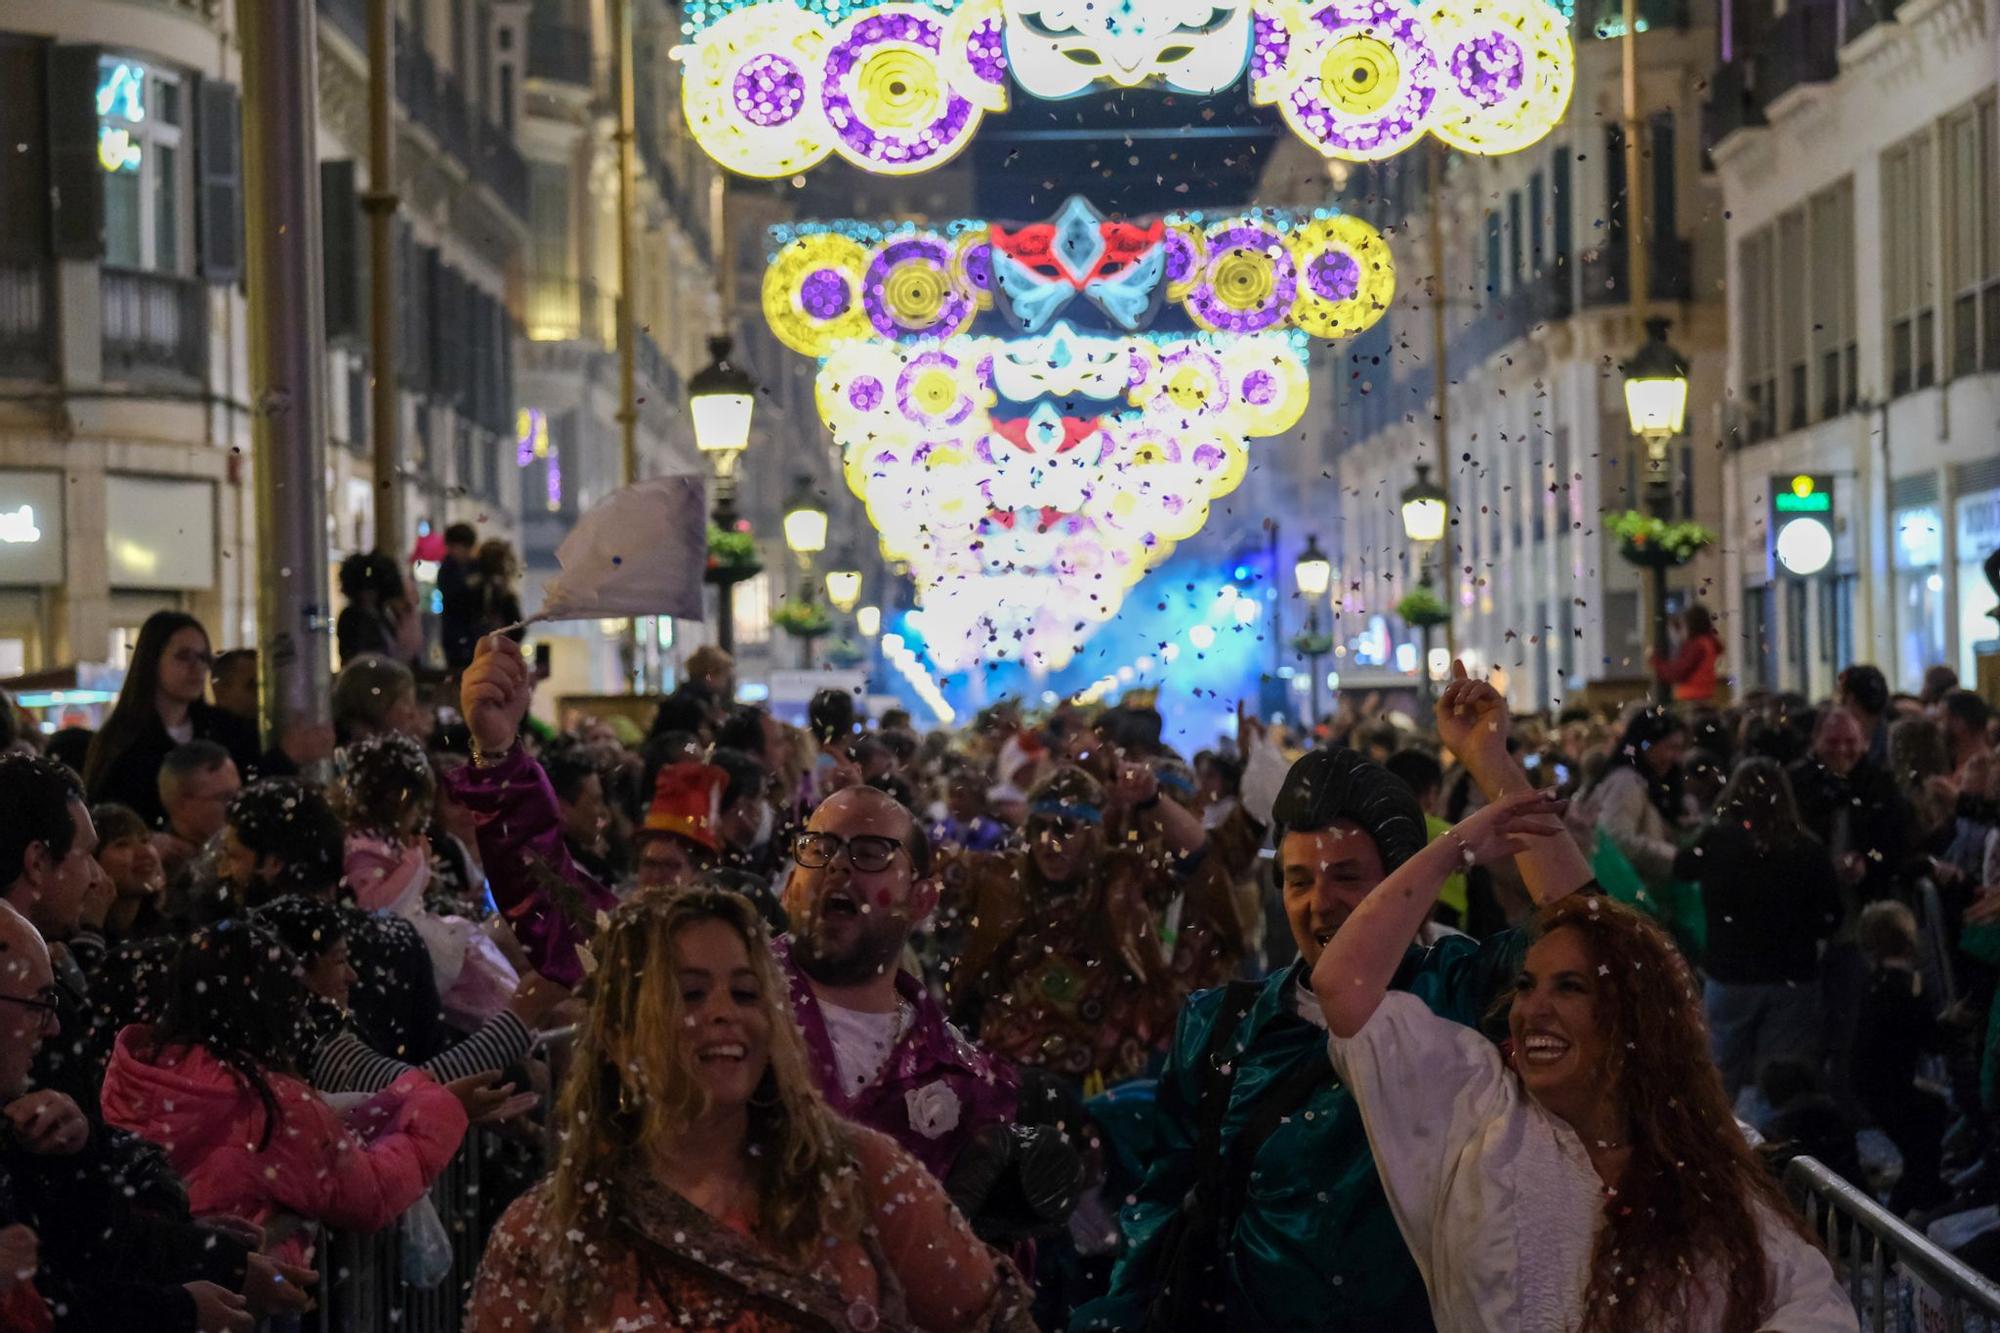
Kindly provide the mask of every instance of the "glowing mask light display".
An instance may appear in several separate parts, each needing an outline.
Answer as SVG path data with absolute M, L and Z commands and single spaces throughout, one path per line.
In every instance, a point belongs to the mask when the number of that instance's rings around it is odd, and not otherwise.
M 1000 657 L 1060 670 L 1088 629 L 1115 616 L 1126 592 L 1206 522 L 1211 504 L 1242 482 L 1251 442 L 1291 430 L 1307 407 L 1309 340 L 1352 336 L 1379 318 L 1395 290 L 1390 252 L 1379 232 L 1351 216 L 1257 210 L 1234 216 L 1171 215 L 1141 223 L 1108 221 L 1083 199 L 1070 199 L 1051 221 L 1017 226 L 959 221 L 934 230 L 849 223 L 778 227 L 762 293 L 768 323 L 787 346 L 819 360 L 816 405 L 842 451 L 847 484 L 864 501 L 886 557 L 909 565 L 921 609 L 911 617 L 931 660 L 948 673 Z
M 1536 0 L 1227 0 L 714 0 L 691 0 L 685 11 L 683 105 L 694 137 L 718 163 L 749 177 L 787 177 L 834 155 L 873 173 L 910 174 L 942 166 L 969 143 L 985 114 L 1007 111 L 1012 88 L 1042 100 L 1060 100 L 1104 88 L 1156 86 L 1201 97 L 1220 92 L 1248 75 L 1253 101 L 1278 107 L 1290 130 L 1327 157 L 1361 162 L 1393 155 L 1430 132 L 1451 147 L 1476 155 L 1514 152 L 1539 140 L 1563 117 L 1575 78 L 1567 11 Z

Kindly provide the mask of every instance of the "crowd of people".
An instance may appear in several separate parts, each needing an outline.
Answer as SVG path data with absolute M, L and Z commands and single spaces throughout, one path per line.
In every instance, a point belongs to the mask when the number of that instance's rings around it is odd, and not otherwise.
M 1242 715 L 1211 750 L 1177 755 L 1149 696 L 1032 716 L 1008 702 L 947 733 L 822 690 L 801 728 L 740 702 L 729 655 L 700 648 L 644 733 L 612 718 L 555 730 L 531 716 L 537 673 L 508 629 L 506 569 L 457 542 L 478 595 L 448 627 L 443 679 L 413 673 L 389 583 L 348 607 L 330 726 L 259 736 L 254 655 L 220 654 L 194 618 L 163 611 L 141 629 L 122 693 L 97 729 L 41 733 L 0 708 L 0 1211 L 0 1329 L 285 1330 L 330 1294 L 328 1231 L 422 1233 L 429 1191 L 476 1125 L 515 1150 L 480 1175 L 493 1232 L 465 1307 L 474 1331 L 664 1327 L 805 1329 L 1800 1330 L 1854 1328 L 1853 1309 L 1771 1168 L 1780 1153 L 1808 1151 L 1915 1219 L 2000 1199 L 2000 778 L 1989 708 L 1940 672 L 1912 699 L 1858 665 L 1832 700 L 1681 693 L 1674 705 L 1513 718 L 1498 692 L 1459 673 L 1421 723 L 1363 700 L 1308 737 Z

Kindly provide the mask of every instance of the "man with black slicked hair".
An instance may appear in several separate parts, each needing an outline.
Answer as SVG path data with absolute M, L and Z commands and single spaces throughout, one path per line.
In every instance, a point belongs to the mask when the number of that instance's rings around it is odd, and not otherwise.
M 1153 1330 L 1203 1326 L 1303 1333 L 1420 1333 L 1433 1327 L 1428 1297 L 1383 1193 L 1358 1107 L 1329 1064 L 1325 1019 L 1308 983 L 1320 953 L 1372 889 L 1428 842 L 1424 810 L 1406 784 L 1353 750 L 1311 750 L 1291 766 L 1272 799 L 1271 777 L 1283 765 L 1273 746 L 1250 740 L 1243 782 L 1245 814 L 1272 830 L 1285 909 L 1301 961 L 1259 983 L 1239 982 L 1192 996 L 1182 1012 L 1156 1094 L 1149 1167 L 1120 1220 L 1126 1244 L 1108 1295 L 1077 1310 L 1071 1330 Z M 1506 931 L 1482 944 L 1429 923 L 1411 945 L 1394 984 L 1445 1016 L 1474 1027 L 1518 969 L 1520 939 Z M 1531 787 L 1527 775 L 1508 753 L 1505 701 L 1489 686 L 1471 686 L 1467 714 L 1439 718 L 1440 732 L 1490 800 Z M 1574 843 L 1563 837 L 1516 859 L 1537 903 L 1549 903 L 1589 883 L 1591 871 Z

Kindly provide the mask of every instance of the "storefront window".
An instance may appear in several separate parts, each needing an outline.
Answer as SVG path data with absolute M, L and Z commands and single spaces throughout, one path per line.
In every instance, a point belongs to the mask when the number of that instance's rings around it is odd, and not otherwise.
M 2000 652 L 2000 623 L 1989 614 L 1996 608 L 1996 596 L 1984 573 L 1983 562 L 2000 544 L 2000 488 L 1960 497 L 1957 503 L 1957 595 L 1959 639 L 1959 660 L 1957 669 L 1963 681 L 1977 680 L 1976 658 L 1983 652 Z
M 1926 668 L 1945 662 L 1946 583 L 1942 569 L 1942 520 L 1937 506 L 1922 506 L 1896 511 L 1895 574 L 1897 642 L 1896 674 L 1902 687 L 1913 691 L 1920 688 Z
M 185 269 L 183 212 L 187 207 L 186 158 L 182 150 L 184 107 L 180 77 L 131 59 L 106 54 L 100 61 L 96 103 L 99 119 L 98 160 L 105 173 L 105 263 L 119 268 L 180 274 Z

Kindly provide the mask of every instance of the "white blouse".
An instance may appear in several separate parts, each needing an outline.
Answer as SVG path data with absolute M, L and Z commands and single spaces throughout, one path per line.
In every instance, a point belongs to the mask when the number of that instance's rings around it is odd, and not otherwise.
M 1331 1060 L 1358 1102 L 1389 1203 L 1427 1287 L 1437 1328 L 1455 1333 L 1569 1333 L 1581 1323 L 1590 1261 L 1603 1210 L 1602 1184 L 1576 1132 L 1529 1098 L 1492 1044 L 1476 1031 L 1434 1014 L 1413 995 L 1392 991 L 1354 1038 L 1330 1037 Z M 1757 1327 L 1770 1333 L 1839 1333 L 1859 1325 L 1826 1257 L 1772 1215 L 1759 1218 L 1772 1303 Z M 1722 1329 L 1721 1301 L 1696 1297 L 1686 1333 Z

